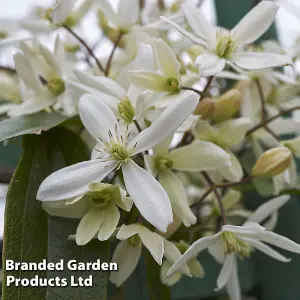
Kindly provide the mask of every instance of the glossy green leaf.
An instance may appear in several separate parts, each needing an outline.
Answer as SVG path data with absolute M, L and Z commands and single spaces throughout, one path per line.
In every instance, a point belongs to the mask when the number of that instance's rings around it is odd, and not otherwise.
M 18 136 L 28 134 L 35 133 L 37 134 L 50 129 L 56 126 L 65 121 L 67 117 L 54 113 L 39 112 L 40 113 L 12 118 L 6 119 L 0 122 L 0 142 L 7 139 Z

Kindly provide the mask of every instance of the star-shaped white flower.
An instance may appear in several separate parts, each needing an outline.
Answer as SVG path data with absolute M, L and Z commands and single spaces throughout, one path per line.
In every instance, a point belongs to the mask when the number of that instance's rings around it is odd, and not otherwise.
M 274 2 L 268 1 L 262 1 L 255 7 L 230 31 L 216 28 L 209 24 L 196 6 L 190 0 L 182 6 L 188 22 L 191 27 L 196 34 L 196 36 L 190 33 L 172 21 L 164 17 L 160 18 L 164 21 L 167 22 L 192 41 L 203 46 L 205 50 L 204 54 L 199 55 L 195 62 L 200 65 L 200 71 L 203 76 L 211 76 L 216 74 L 223 70 L 227 61 L 229 61 L 244 69 L 249 69 L 253 70 L 292 64 L 291 59 L 287 56 L 270 53 L 265 53 L 247 52 L 243 51 L 243 46 L 251 43 L 258 39 L 269 27 L 272 23 L 279 7 Z
M 89 183 L 103 180 L 111 171 L 121 167 L 123 173 L 125 185 L 130 196 L 144 218 L 150 223 L 160 230 L 165 232 L 168 225 L 172 222 L 173 218 L 170 202 L 166 192 L 150 173 L 137 165 L 132 159 L 136 155 L 153 147 L 172 134 L 194 110 L 198 102 L 198 95 L 188 92 L 183 95 L 173 104 L 166 108 L 151 126 L 141 132 L 128 142 L 128 134 L 121 131 L 117 120 L 111 109 L 96 97 L 91 95 L 86 95 L 81 98 L 79 102 L 79 107 L 80 117 L 84 125 L 91 135 L 102 144 L 100 151 L 102 151 L 102 158 L 79 163 L 55 172 L 45 179 L 38 190 L 37 199 L 44 201 L 53 201 L 73 198 L 81 195 L 88 191 L 88 187 Z

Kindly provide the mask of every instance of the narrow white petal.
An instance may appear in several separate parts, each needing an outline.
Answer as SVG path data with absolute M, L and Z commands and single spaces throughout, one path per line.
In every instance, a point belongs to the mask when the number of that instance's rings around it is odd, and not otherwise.
M 227 292 L 231 300 L 242 300 L 241 290 L 240 285 L 238 274 L 238 269 L 236 259 L 236 257 L 235 256 L 234 262 L 234 266 L 231 274 L 229 278 L 228 282 L 226 286 Z
M 182 255 L 178 248 L 171 242 L 165 239 L 163 239 L 164 243 L 164 255 L 171 264 L 174 264 L 181 256 Z M 190 277 L 191 275 L 191 274 L 187 265 L 184 265 L 180 271 L 181 272 Z
M 150 223 L 161 231 L 166 232 L 167 227 L 173 220 L 172 210 L 171 206 L 170 201 L 166 192 L 155 178 L 148 172 L 137 165 L 132 161 L 127 162 L 129 163 L 123 163 L 122 168 L 124 179 L 125 184 L 128 191 L 133 201 L 143 217 Z
M 140 235 L 143 245 L 147 248 L 154 259 L 159 265 L 161 265 L 164 252 L 164 246 L 162 237 L 160 237 L 157 233 L 153 232 L 152 232 L 147 228 L 145 227 L 144 226 L 140 232 Z
M 116 127 L 118 123 L 116 118 L 114 114 L 110 108 L 99 100 L 95 95 L 86 94 L 80 98 L 79 105 L 79 114 L 82 121 L 85 127 L 88 131 L 95 139 L 99 141 L 99 137 L 100 138 L 106 141 L 109 141 L 109 131 L 114 135 Z
M 139 5 L 139 0 L 128 0 L 126 1 L 120 1 L 119 3 L 118 12 L 118 16 L 120 19 L 120 24 L 124 26 L 125 25 L 126 26 L 131 25 L 137 23 L 139 16 L 139 9 L 140 3 Z
M 104 13 L 108 20 L 109 20 L 115 24 L 116 25 L 120 24 L 119 23 L 119 19 L 118 15 L 114 10 L 112 6 L 108 0 L 98 0 L 99 6 L 102 12 Z
M 117 235 L 117 239 L 124 240 L 125 240 L 134 235 L 139 234 L 140 234 L 141 230 L 142 227 L 143 229 L 143 225 L 139 224 L 135 224 L 125 225 L 123 224 L 119 230 Z
M 230 60 L 234 63 L 239 67 L 244 69 L 255 70 L 263 69 L 267 68 L 291 65 L 293 64 L 291 59 L 287 56 L 278 54 L 268 53 L 242 52 L 244 53 L 236 53 L 231 56 Z
M 40 91 L 42 89 L 42 85 L 37 76 L 28 58 L 23 55 L 24 54 L 18 53 L 14 55 L 14 61 L 16 70 L 21 79 L 23 80 L 26 85 L 26 86 L 30 88 L 36 92 Z
M 205 40 L 208 42 L 211 49 L 214 49 L 216 45 L 216 31 L 214 27 L 210 24 L 207 21 L 198 8 L 191 1 L 187 1 L 183 6 L 183 10 L 189 24 L 194 31 L 200 38 Z
M 257 39 L 270 27 L 274 20 L 277 12 L 279 8 L 279 6 L 273 2 L 269 1 L 262 1 L 256 6 L 232 29 L 231 34 L 232 38 L 240 44 L 249 43 L 253 42 Z
M 187 31 L 182 27 L 177 24 L 169 19 L 168 19 L 164 17 L 160 17 L 160 19 L 164 22 L 168 23 L 169 24 L 176 29 L 182 34 L 189 39 L 194 42 L 200 45 L 207 46 L 208 46 L 208 42 L 203 39 L 199 38 Z
M 114 80 L 107 77 L 101 76 L 97 76 L 91 75 L 85 72 L 78 70 L 74 69 L 74 73 L 79 81 L 83 84 L 95 89 L 98 90 L 103 93 L 114 97 L 120 100 L 125 99 L 126 97 L 127 92 L 115 81 Z
M 231 152 L 227 152 L 230 156 L 230 165 L 228 166 L 218 168 L 218 172 L 220 172 L 223 177 L 229 181 L 236 182 L 241 180 L 243 176 L 243 169 L 240 163 L 240 162 L 235 155 Z
M 103 221 L 101 225 L 100 229 L 98 233 L 98 238 L 100 241 L 104 241 L 109 239 L 114 232 L 118 224 L 120 217 L 120 213 L 118 209 L 115 205 L 111 205 L 108 207 L 103 209 Z
M 199 68 L 200 76 L 205 77 L 217 75 L 220 72 L 225 68 L 225 63 L 226 63 L 225 59 L 220 58 L 216 55 L 212 53 L 206 53 L 199 55 L 196 60 L 195 63 L 199 65 Z
M 170 145 L 172 141 L 173 137 L 173 135 L 171 135 L 164 140 L 164 141 L 159 144 L 153 149 L 156 156 L 167 156 L 169 151 Z
M 168 286 L 171 286 L 175 284 L 181 279 L 182 275 L 182 273 L 178 272 L 174 273 L 172 276 L 168 277 L 166 277 L 166 275 L 170 269 L 171 265 L 168 261 L 164 261 L 160 269 L 160 275 L 162 283 Z
M 235 254 L 233 253 L 231 254 L 227 254 L 225 261 L 223 265 L 220 273 L 217 279 L 217 287 L 215 290 L 217 291 L 221 289 L 227 284 L 230 277 L 233 271 L 234 265 Z
M 178 170 L 195 172 L 200 171 L 207 171 L 216 170 L 221 167 L 228 166 L 230 165 L 230 156 L 223 149 L 216 145 L 210 142 L 198 141 L 186 146 L 178 148 L 170 152 L 169 155 L 170 158 L 173 162 L 173 168 Z
M 273 232 L 267 231 L 263 231 L 258 233 L 252 238 L 258 239 L 269 244 L 273 245 L 286 250 L 292 252 L 300 254 L 300 245 L 289 239 Z
M 135 149 L 134 154 L 140 153 L 153 147 L 160 143 L 168 137 L 175 132 L 175 131 L 187 118 L 194 110 L 197 105 L 199 99 L 198 95 L 192 92 L 184 92 L 179 95 L 175 103 L 169 105 L 162 113 L 152 124 L 151 126 L 144 130 L 131 140 L 128 147 L 133 147 L 136 145 Z
M 232 146 L 237 144 L 241 142 L 244 138 L 247 132 L 253 125 L 252 121 L 250 119 L 242 117 L 243 118 L 239 118 L 222 122 L 219 126 L 218 137 L 216 137 L 228 146 Z
M 95 235 L 96 235 L 99 230 L 104 217 L 103 213 L 100 208 L 94 207 L 92 208 L 91 208 L 89 212 L 87 212 L 81 220 L 77 228 L 76 235 L 76 243 L 79 245 L 84 245 L 91 241 Z
M 83 162 L 64 168 L 53 173 L 44 180 L 40 186 L 37 195 L 37 199 L 43 201 L 50 201 L 63 200 L 73 198 L 82 195 L 88 191 L 88 184 L 95 181 L 100 181 L 104 179 L 116 166 L 116 162 L 113 161 L 109 162 L 103 162 L 99 160 L 94 160 L 90 161 Z
M 226 231 L 231 232 L 235 234 L 239 234 L 241 235 L 246 234 L 244 235 L 251 234 L 249 235 L 256 234 L 264 229 L 263 227 L 259 228 L 257 228 L 249 226 L 241 226 L 229 225 L 225 225 L 222 227 L 222 231 Z
M 270 247 L 263 243 L 249 238 L 243 238 L 244 242 L 245 241 L 254 248 L 277 260 L 283 262 L 290 262 L 291 259 L 289 259 L 284 256 Z
M 256 210 L 247 220 L 247 222 L 253 222 L 260 223 L 265 219 L 271 215 L 276 212 L 285 204 L 286 204 L 288 200 L 289 202 L 290 196 L 286 195 L 284 195 L 275 198 L 259 206 Z
M 56 6 L 55 7 L 52 14 L 52 19 L 54 24 L 59 24 L 63 23 L 68 16 L 71 12 L 76 3 L 76 1 L 72 0 L 60 0 Z
M 110 272 L 110 281 L 116 285 L 118 287 L 122 285 L 133 272 L 135 269 L 141 256 L 141 247 L 134 247 L 130 246 L 126 240 L 125 241 L 121 241 L 117 246 L 114 253 L 111 261 L 117 263 L 118 267 L 118 269 L 119 270 Z
M 148 71 L 142 71 L 138 70 L 140 71 L 129 71 L 128 74 L 128 79 L 130 82 L 138 87 L 143 88 L 143 89 L 158 92 L 166 92 L 168 91 L 166 82 L 167 78 L 157 73 Z
M 188 249 L 175 263 L 171 268 L 167 274 L 167 277 L 172 275 L 183 267 L 183 265 L 187 263 L 191 258 L 195 257 L 202 251 L 207 248 L 211 245 L 218 239 L 220 234 L 217 234 L 213 236 L 205 237 L 201 238 L 192 244 Z
M 166 170 L 159 173 L 159 181 L 168 194 L 174 212 L 183 222 L 186 227 L 188 227 L 196 223 L 197 220 L 195 216 L 189 206 L 187 196 L 182 183 L 177 177 L 171 170 Z
M 223 242 L 219 239 L 213 243 L 213 244 L 208 247 L 208 251 L 214 258 L 219 264 L 223 264 L 225 261 L 225 256 L 224 249 L 222 243 Z
M 166 78 L 180 78 L 180 72 L 179 74 L 180 65 L 177 60 L 175 54 L 172 49 L 169 45 L 167 45 L 165 41 L 161 39 L 158 39 L 154 41 L 153 46 L 154 51 L 157 62 L 160 70 Z

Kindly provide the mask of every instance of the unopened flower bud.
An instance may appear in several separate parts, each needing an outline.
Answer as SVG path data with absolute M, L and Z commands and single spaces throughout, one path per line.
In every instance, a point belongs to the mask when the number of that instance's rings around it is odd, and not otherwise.
M 195 109 L 194 114 L 197 115 L 201 116 L 201 119 L 205 120 L 213 117 L 215 110 L 215 104 L 213 100 L 211 98 L 207 97 L 203 99 L 202 99 Z
M 241 92 L 237 89 L 231 89 L 222 95 L 215 103 L 214 117 L 212 118 L 216 121 L 224 121 L 229 119 L 240 109 L 241 97 Z
M 135 111 L 131 103 L 128 99 L 125 99 L 121 101 L 120 102 L 118 105 L 118 111 L 120 115 L 121 118 L 128 124 L 132 122 L 135 114 Z
M 284 147 L 277 147 L 269 150 L 263 153 L 259 158 L 255 164 L 252 170 L 252 176 L 257 177 L 273 177 L 285 171 L 289 166 L 291 162 L 292 156 L 291 152 L 288 148 Z

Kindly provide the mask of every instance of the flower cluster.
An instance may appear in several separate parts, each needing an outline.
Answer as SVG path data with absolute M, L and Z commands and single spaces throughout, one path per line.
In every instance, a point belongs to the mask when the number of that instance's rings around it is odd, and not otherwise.
M 284 263 L 290 260 L 266 244 L 272 245 L 300 254 L 300 245 L 273 232 L 279 215 L 278 211 L 291 197 L 282 194 L 288 189 L 296 188 L 298 183 L 295 159 L 300 157 L 299 123 L 294 112 L 300 108 L 299 95 L 299 79 L 295 65 L 300 53 L 299 44 L 289 50 L 283 49 L 273 40 L 253 45 L 266 31 L 273 22 L 279 7 L 274 1 L 261 1 L 231 30 L 212 26 L 193 1 L 175 1 L 170 7 L 162 1 L 155 2 L 134 0 L 120 1 L 116 12 L 108 0 L 59 0 L 50 7 L 40 7 L 14 26 L 0 22 L 0 55 L 8 56 L 6 49 L 18 49 L 11 59 L 13 67 L 1 65 L 0 98 L 6 101 L 0 105 L 2 118 L 14 120 L 41 116 L 41 130 L 44 115 L 60 115 L 80 122 L 82 129 L 79 134 L 91 150 L 90 159 L 56 171 L 46 178 L 39 187 L 37 198 L 48 213 L 80 219 L 75 236 L 76 243 L 81 246 L 96 238 L 102 241 L 119 239 L 112 259 L 119 264 L 119 271 L 111 274 L 110 279 L 116 286 L 121 286 L 134 271 L 145 247 L 161 267 L 161 280 L 166 285 L 173 285 L 184 275 L 201 279 L 206 273 L 196 255 L 206 249 L 222 267 L 216 283 L 217 290 L 225 287 L 231 299 L 241 299 L 237 266 L 239 259 L 250 256 L 256 249 Z M 246 209 L 243 199 L 243 185 L 249 186 L 268 199 L 253 213 Z M 93 15 L 98 19 L 97 28 L 93 29 L 102 38 L 93 45 L 86 37 L 84 21 Z M 176 238 L 177 232 L 185 233 L 186 239 Z M 26 30 L 27 36 L 19 35 L 19 30 Z M 286 140 L 283 136 L 287 134 L 294 135 Z

